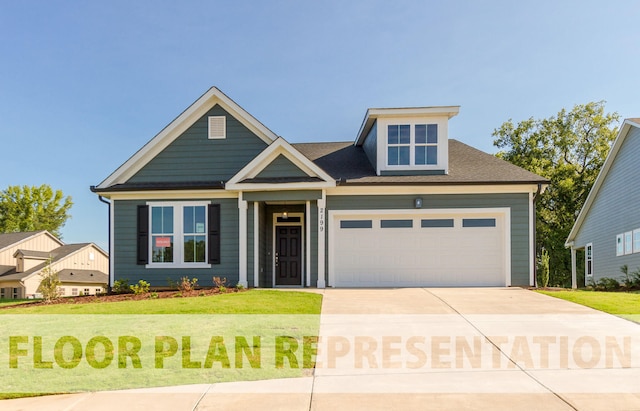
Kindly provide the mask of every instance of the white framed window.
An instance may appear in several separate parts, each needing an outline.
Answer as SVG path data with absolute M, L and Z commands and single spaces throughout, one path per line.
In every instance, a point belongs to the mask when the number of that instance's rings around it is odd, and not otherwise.
M 629 231 L 624 233 L 625 244 L 624 245 L 624 254 L 631 254 L 633 251 L 633 239 L 632 241 L 633 236 L 633 232 Z
M 623 234 L 619 234 L 617 235 L 616 236 L 616 256 L 619 256 L 624 255 L 624 236 Z
M 58 287 L 58 292 L 60 296 L 65 296 L 65 287 Z
M 429 166 L 438 164 L 438 124 L 388 124 L 387 129 L 387 166 Z
M 417 165 L 436 165 L 437 163 L 438 138 L 437 125 L 435 124 L 416 124 L 415 127 L 414 150 L 415 154 L 415 159 L 414 163 Z
M 72 296 L 77 296 L 78 294 L 78 289 L 76 288 L 72 288 Z
M 97 295 L 102 293 L 102 288 L 96 288 L 95 290 L 95 294 Z
M 83 292 L 85 296 L 86 295 L 90 295 L 90 293 L 91 293 L 89 288 L 85 288 Z
M 149 262 L 146 267 L 153 268 L 209 268 L 208 260 L 207 233 L 208 222 L 207 211 L 208 202 L 149 202 L 149 225 L 150 229 L 149 242 Z
M 637 229 L 633 230 L 633 253 L 637 253 L 640 252 L 640 229 Z
M 226 116 L 208 116 L 208 139 L 226 139 Z
M 588 243 L 585 247 L 585 276 L 588 277 L 592 277 L 593 275 L 593 248 L 592 243 Z

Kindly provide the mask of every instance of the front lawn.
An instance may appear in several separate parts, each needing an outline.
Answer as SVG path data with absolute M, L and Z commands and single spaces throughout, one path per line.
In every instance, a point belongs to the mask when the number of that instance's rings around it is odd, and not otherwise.
M 564 290 L 558 291 L 538 290 L 537 292 L 586 306 L 611 314 L 636 321 L 640 320 L 640 292 L 609 292 L 576 290 Z
M 26 303 L 35 301 L 31 299 L 0 299 L 0 307 L 17 305 Z
M 320 314 L 322 295 L 310 292 L 295 292 L 271 290 L 250 290 L 245 292 L 198 297 L 138 300 L 103 303 L 71 304 L 61 304 L 18 307 L 10 309 L 0 310 L 0 314 Z
M 8 355 L 0 357 L 0 367 L 6 370 L 0 376 L 0 399 L 56 392 L 93 391 L 294 377 L 310 375 L 314 366 L 314 343 L 318 336 L 322 295 L 310 292 L 267 290 L 250 290 L 242 292 L 207 296 L 164 298 L 110 302 L 21 306 L 0 309 L 0 330 L 9 348 Z

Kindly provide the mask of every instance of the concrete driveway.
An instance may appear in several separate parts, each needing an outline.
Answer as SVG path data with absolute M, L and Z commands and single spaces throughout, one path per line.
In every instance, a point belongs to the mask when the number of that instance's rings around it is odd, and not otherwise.
M 518 288 L 433 289 L 337 289 L 317 290 L 324 294 L 317 368 L 312 376 L 294 379 L 198 385 L 154 389 L 88 393 L 2 401 L 2 410 L 38 409 L 43 410 L 214 410 L 278 410 L 390 410 L 432 409 L 442 410 L 639 410 L 640 404 L 640 325 L 587 308 Z

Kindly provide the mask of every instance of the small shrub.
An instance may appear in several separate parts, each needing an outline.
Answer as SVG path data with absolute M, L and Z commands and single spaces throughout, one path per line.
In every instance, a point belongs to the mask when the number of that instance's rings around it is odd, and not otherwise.
M 112 289 L 113 292 L 119 294 L 123 294 L 130 293 L 132 292 L 131 288 L 129 284 L 129 280 L 125 278 L 123 278 L 115 281 L 113 286 Z
M 150 284 L 147 282 L 143 280 L 139 280 L 139 282 L 135 285 L 131 285 L 130 288 L 133 292 L 136 295 L 148 293 L 150 288 Z
M 236 285 L 236 289 L 239 291 L 241 291 L 245 289 L 244 285 L 243 285 L 239 283 Z
M 41 293 L 45 302 L 49 303 L 56 299 L 60 297 L 60 288 L 61 282 L 56 271 L 51 268 L 52 258 L 48 258 L 46 267 L 40 272 L 41 282 L 38 287 L 37 291 Z
M 620 266 L 620 270 L 624 275 L 622 279 L 622 285 L 625 290 L 630 290 L 634 285 L 632 274 L 630 273 L 627 265 Z
M 213 282 L 218 289 L 219 292 L 222 293 L 226 292 L 227 279 L 226 278 L 216 277 L 214 275 L 213 280 Z
M 182 293 L 180 292 L 179 292 L 175 294 L 174 295 L 173 297 L 175 298 L 182 297 Z
M 539 268 L 539 285 L 545 288 L 548 286 L 550 277 L 550 267 L 549 262 L 550 260 L 548 252 L 543 248 L 542 250 Z
M 150 299 L 157 299 L 158 297 L 158 293 L 156 292 L 151 292 L 149 296 Z
M 632 283 L 633 288 L 637 288 L 636 289 L 640 288 L 640 267 L 638 268 L 629 275 L 631 275 Z
M 198 279 L 196 278 L 191 279 L 187 276 L 181 278 L 179 284 L 178 283 L 178 288 L 180 292 L 189 292 L 194 290 L 197 286 Z
M 620 289 L 620 282 L 614 278 L 606 277 L 602 277 L 596 284 L 595 290 L 600 291 L 615 291 Z

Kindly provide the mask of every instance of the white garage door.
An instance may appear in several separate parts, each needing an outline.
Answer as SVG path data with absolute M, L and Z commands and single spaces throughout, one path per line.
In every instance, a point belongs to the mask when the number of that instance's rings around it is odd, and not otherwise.
M 420 210 L 420 212 L 343 214 L 334 211 L 331 216 L 329 259 L 330 285 L 338 287 L 389 287 L 412 286 L 507 286 L 507 271 L 510 264 L 509 254 L 508 211 L 459 212 L 433 211 Z

